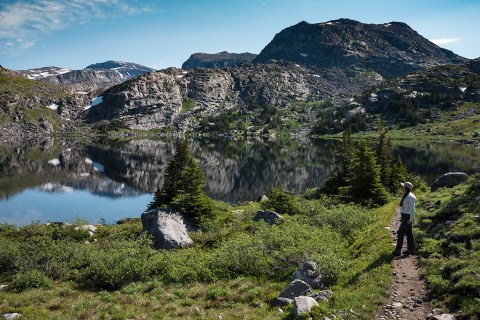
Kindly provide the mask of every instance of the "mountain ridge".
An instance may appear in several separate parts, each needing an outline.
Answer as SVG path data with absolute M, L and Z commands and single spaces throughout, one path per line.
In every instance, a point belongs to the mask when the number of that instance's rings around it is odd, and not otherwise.
M 221 52 L 212 54 L 206 53 L 193 53 L 189 58 L 189 59 L 182 64 L 182 69 L 186 70 L 200 67 L 207 68 L 216 68 L 233 67 L 239 65 L 243 63 L 248 63 L 254 60 L 257 55 L 248 52 L 240 53 L 230 53 L 226 51 Z
M 405 23 L 401 22 L 393 22 L 382 24 L 367 24 L 348 19 L 339 19 L 321 23 L 311 24 L 303 21 L 295 25 L 284 29 L 275 35 L 271 42 L 259 53 L 253 62 L 260 63 L 272 60 L 284 60 L 320 68 L 343 68 L 354 65 L 374 70 L 386 78 L 398 77 L 412 71 L 441 64 L 465 62 L 467 59 L 459 56 L 448 50 L 439 47 L 420 35 Z

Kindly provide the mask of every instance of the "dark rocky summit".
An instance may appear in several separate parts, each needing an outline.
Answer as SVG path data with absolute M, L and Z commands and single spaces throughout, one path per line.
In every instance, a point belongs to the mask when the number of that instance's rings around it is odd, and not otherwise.
M 350 66 L 355 66 L 370 69 L 380 74 L 386 78 L 398 77 L 412 71 L 442 64 L 453 63 L 460 63 L 466 60 L 450 51 L 439 47 L 423 37 L 404 23 L 396 22 L 381 24 L 366 24 L 347 19 L 340 19 L 323 23 L 311 24 L 304 21 L 283 30 L 265 47 L 255 59 L 254 62 L 267 62 L 273 59 L 291 61 L 299 64 L 324 68 L 346 68 Z
M 242 53 L 231 53 L 225 51 L 213 54 L 203 53 L 195 53 L 190 56 L 189 59 L 182 64 L 182 69 L 205 68 L 218 68 L 233 67 L 243 63 L 248 63 L 254 60 L 257 55 L 248 52 Z

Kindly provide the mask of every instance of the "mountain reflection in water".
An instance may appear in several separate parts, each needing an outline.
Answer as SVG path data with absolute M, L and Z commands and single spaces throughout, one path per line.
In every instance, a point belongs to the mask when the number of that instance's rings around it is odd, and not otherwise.
M 47 140 L 37 143 L 28 143 L 20 146 L 0 145 L 0 222 L 22 224 L 34 221 L 64 221 L 78 217 L 94 223 L 102 218 L 109 222 L 126 217 L 138 217 L 147 206 L 157 188 L 163 184 L 164 171 L 174 152 L 174 143 L 170 141 L 144 140 L 86 143 L 69 140 Z M 262 141 L 196 140 L 190 142 L 193 154 L 205 171 L 206 177 L 206 190 L 210 197 L 232 203 L 255 200 L 259 195 L 266 193 L 273 187 L 281 187 L 293 193 L 298 193 L 320 185 L 332 168 L 331 146 L 333 141 L 317 140 L 308 142 L 290 141 Z M 403 144 L 394 146 L 394 154 L 401 157 L 406 163 L 408 168 L 415 171 L 430 183 L 441 174 L 450 171 L 464 171 L 471 174 L 479 166 L 480 152 L 478 148 L 456 144 Z

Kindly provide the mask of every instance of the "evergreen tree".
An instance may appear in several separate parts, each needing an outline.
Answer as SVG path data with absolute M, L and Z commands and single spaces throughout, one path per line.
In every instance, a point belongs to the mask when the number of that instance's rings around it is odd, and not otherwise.
M 175 148 L 176 152 L 166 168 L 164 179 L 164 185 L 155 192 L 153 201 L 149 204 L 149 209 L 168 206 L 178 210 L 183 213 L 197 219 L 201 217 L 210 215 L 212 210 L 210 202 L 204 191 L 205 183 L 205 178 L 203 170 L 195 160 L 189 149 L 187 140 L 184 140 L 177 143 Z
M 367 146 L 365 142 L 361 142 L 354 152 L 353 151 L 352 159 L 348 168 L 347 183 L 346 187 L 341 188 L 341 193 L 345 198 L 350 199 L 356 202 L 375 205 L 381 205 L 387 203 L 389 199 L 389 194 L 381 182 L 380 177 L 380 170 L 375 159 L 375 153 Z
M 350 129 L 343 132 L 342 142 L 333 146 L 332 151 L 334 164 L 334 168 L 330 175 L 325 182 L 321 189 L 321 193 L 332 194 L 338 194 L 340 188 L 347 185 L 346 180 L 348 173 L 348 169 L 351 159 L 352 153 L 354 149 L 353 144 L 351 140 L 351 133 Z
M 391 151 L 391 144 L 389 139 L 387 135 L 387 130 L 382 122 L 379 126 L 379 136 L 377 142 L 375 146 L 375 153 L 376 157 L 380 170 L 380 178 L 381 182 L 387 190 L 391 192 L 395 192 L 397 188 L 392 185 L 392 161 L 393 159 Z
M 390 177 L 390 183 L 389 181 L 390 191 L 393 193 L 399 189 L 399 183 L 402 182 L 409 180 L 409 174 L 405 165 L 399 156 L 391 163 L 391 168 L 392 173 Z

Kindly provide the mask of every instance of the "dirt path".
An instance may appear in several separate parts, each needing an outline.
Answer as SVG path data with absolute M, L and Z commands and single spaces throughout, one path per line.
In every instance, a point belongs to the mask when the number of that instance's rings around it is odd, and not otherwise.
M 394 259 L 394 268 L 392 276 L 392 285 L 389 300 L 386 304 L 382 306 L 375 320 L 382 320 L 391 319 L 416 320 L 427 319 L 427 315 L 431 312 L 432 309 L 426 298 L 427 292 L 425 282 L 420 275 L 418 263 L 418 256 L 414 255 L 403 255 Z M 393 242 L 396 243 L 396 231 L 400 223 L 400 214 L 397 210 L 390 226 L 392 235 Z M 406 250 L 406 240 L 404 245 Z M 391 247 L 393 252 L 394 246 Z

